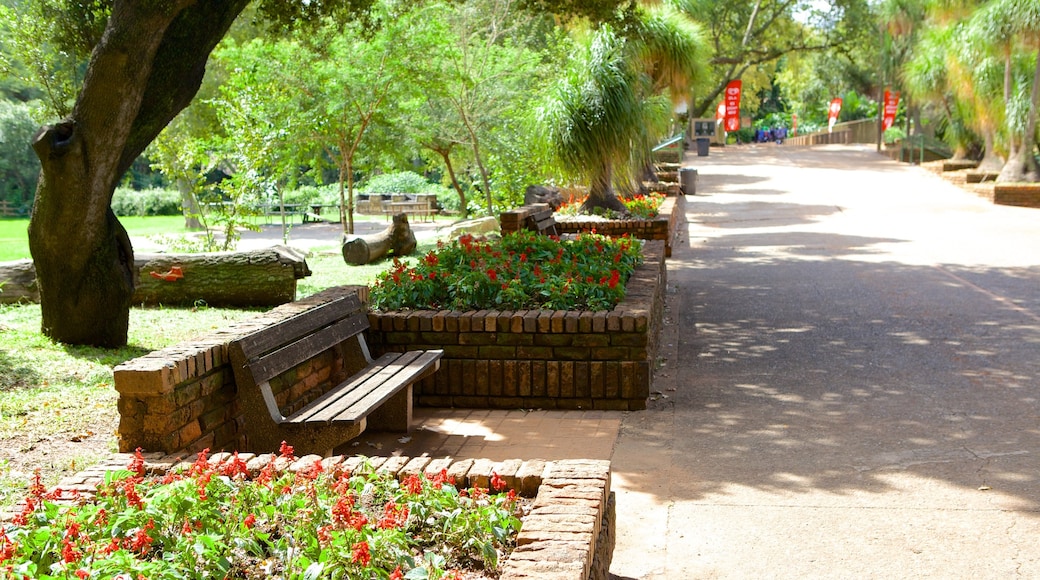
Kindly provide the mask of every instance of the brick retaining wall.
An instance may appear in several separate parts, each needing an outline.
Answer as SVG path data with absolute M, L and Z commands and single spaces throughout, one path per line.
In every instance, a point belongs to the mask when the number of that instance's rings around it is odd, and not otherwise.
M 1036 208 L 1040 207 L 1040 183 L 996 183 L 994 186 L 994 196 L 993 200 L 995 204 L 1004 205 Z
M 615 500 L 610 488 L 610 463 L 604 460 L 569 460 L 549 461 L 516 459 L 497 462 L 485 459 L 453 460 L 449 458 L 335 456 L 326 458 L 310 455 L 298 459 L 285 467 L 293 471 L 304 471 L 320 460 L 324 469 L 335 474 L 344 473 L 359 474 L 370 468 L 402 479 L 411 474 L 437 474 L 444 468 L 460 487 L 487 487 L 495 472 L 523 497 L 533 498 L 529 514 L 524 517 L 516 548 L 504 563 L 501 580 L 607 580 L 615 541 Z M 134 456 L 128 453 L 115 455 L 105 462 L 63 480 L 55 487 L 68 502 L 77 502 L 93 496 L 106 473 L 126 469 Z M 173 468 L 187 469 L 191 464 L 178 455 L 147 454 L 145 467 L 151 475 L 163 475 Z M 256 455 L 247 453 L 239 455 L 254 476 L 277 457 L 273 454 Z M 227 460 L 230 455 L 219 453 L 210 457 L 211 464 Z M 21 509 L 20 505 L 0 519 L 6 521 Z
M 415 385 L 416 404 L 439 407 L 640 410 L 646 407 L 658 345 L 659 327 L 663 315 L 666 272 L 662 241 L 648 241 L 644 247 L 644 264 L 637 268 L 626 287 L 626 299 L 611 311 L 597 312 L 539 311 L 403 311 L 370 313 L 369 343 L 374 352 L 443 348 L 445 352 L 439 372 Z

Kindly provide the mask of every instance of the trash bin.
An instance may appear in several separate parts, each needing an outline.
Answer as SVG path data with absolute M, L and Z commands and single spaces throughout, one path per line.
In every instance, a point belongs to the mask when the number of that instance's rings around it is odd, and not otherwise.
M 682 168 L 679 173 L 680 186 L 684 195 L 696 195 L 696 191 L 697 169 L 691 168 Z
M 709 156 L 710 139 L 706 137 L 698 137 L 697 140 L 697 156 Z

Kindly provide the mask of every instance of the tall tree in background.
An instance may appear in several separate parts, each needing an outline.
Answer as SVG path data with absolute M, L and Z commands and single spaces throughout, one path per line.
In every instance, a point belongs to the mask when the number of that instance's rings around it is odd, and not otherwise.
M 703 24 L 714 52 L 712 60 L 712 81 L 695 93 L 690 116 L 700 117 L 713 113 L 729 80 L 745 77 L 750 72 L 765 71 L 770 74 L 760 75 L 752 86 L 745 86 L 745 94 L 754 94 L 759 89 L 768 88 L 772 68 L 780 58 L 791 54 L 826 51 L 832 49 L 854 46 L 875 36 L 867 0 L 837 0 L 825 3 L 814 3 L 808 8 L 802 3 L 785 0 L 742 0 L 730 2 L 711 0 L 673 0 L 678 8 Z
M 542 54 L 534 48 L 530 35 L 541 31 L 536 16 L 517 11 L 514 0 L 471 0 L 464 3 L 443 5 L 436 12 L 439 18 L 436 36 L 440 41 L 435 51 L 420 62 L 413 80 L 420 87 L 424 102 L 418 120 L 423 146 L 438 155 L 444 165 L 459 196 L 463 213 L 467 211 L 465 194 L 457 178 L 452 156 L 472 163 L 476 168 L 480 190 L 484 193 L 485 213 L 494 214 L 493 180 L 488 165 L 488 157 L 505 142 L 520 139 L 511 128 L 509 121 L 518 117 L 528 108 L 545 76 Z

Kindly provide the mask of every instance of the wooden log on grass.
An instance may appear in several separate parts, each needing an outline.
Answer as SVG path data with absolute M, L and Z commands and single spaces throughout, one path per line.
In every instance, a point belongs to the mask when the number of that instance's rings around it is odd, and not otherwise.
M 415 250 L 417 242 L 408 222 L 407 215 L 402 213 L 393 216 L 393 223 L 383 231 L 373 234 L 356 236 L 345 238 L 342 244 L 342 254 L 346 263 L 354 265 L 363 265 L 379 260 L 392 251 L 395 256 L 409 255 Z
M 138 273 L 132 304 L 183 306 L 204 305 L 220 307 L 274 306 L 294 301 L 296 293 L 296 280 L 311 274 L 303 253 L 284 246 L 274 246 L 269 248 L 239 252 L 221 252 L 190 254 L 135 254 L 135 263 Z M 0 264 L 0 303 L 24 301 L 39 302 L 39 297 L 34 269 L 31 259 Z
M 0 263 L 0 303 L 7 304 L 26 302 L 39 303 L 39 291 L 36 280 L 34 265 L 32 260 L 19 260 L 15 261 Z
M 139 275 L 133 299 L 133 304 L 193 305 L 198 303 L 223 307 L 272 306 L 294 301 L 296 293 L 296 280 L 311 275 L 304 256 L 300 251 L 284 246 L 273 246 L 268 248 L 239 252 L 217 252 L 193 254 L 145 254 L 134 256 Z

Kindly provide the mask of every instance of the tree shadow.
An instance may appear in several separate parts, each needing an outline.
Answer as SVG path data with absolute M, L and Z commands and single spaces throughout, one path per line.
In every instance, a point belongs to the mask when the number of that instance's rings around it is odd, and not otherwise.
M 785 495 L 818 492 L 857 497 L 896 490 L 893 474 L 910 474 L 967 489 L 1000 489 L 985 500 L 1009 508 L 1039 510 L 1035 489 L 1040 480 L 1040 460 L 1032 453 L 1040 444 L 1035 408 L 1040 398 L 1040 316 L 1036 288 L 1040 268 L 1009 269 L 944 265 L 922 266 L 861 260 L 878 253 L 876 246 L 899 240 L 804 232 L 776 234 L 736 234 L 720 236 L 709 256 L 682 261 L 693 252 L 678 252 L 676 268 L 669 268 L 669 282 L 679 288 L 668 297 L 677 331 L 673 369 L 675 392 L 652 402 L 645 414 L 626 422 L 625 438 L 630 438 L 647 458 L 657 452 L 670 459 L 672 487 L 659 500 L 703 500 L 737 486 Z M 614 467 L 635 489 L 660 490 L 658 475 L 638 458 L 615 457 Z M 666 415 L 672 428 L 662 432 L 660 419 Z
M 24 362 L 22 358 L 12 356 L 6 348 L 0 348 L 0 393 L 34 387 L 40 384 L 41 376 L 37 370 Z

